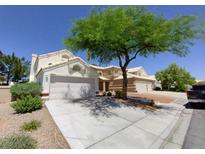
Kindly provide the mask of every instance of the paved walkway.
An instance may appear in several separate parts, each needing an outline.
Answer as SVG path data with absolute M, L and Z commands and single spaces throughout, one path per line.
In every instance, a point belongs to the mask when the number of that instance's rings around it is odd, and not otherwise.
M 185 139 L 183 148 L 188 149 L 204 149 L 205 147 L 205 104 L 193 104 L 191 108 L 194 109 L 192 116 L 192 117 L 188 131 Z
M 47 101 L 46 105 L 56 123 L 60 129 L 62 133 L 68 142 L 71 148 L 107 148 L 111 149 L 124 148 L 160 148 L 163 142 L 165 142 L 171 131 L 177 122 L 179 118 L 181 112 L 184 108 L 184 106 L 180 104 L 176 103 L 162 104 L 159 105 L 159 110 L 155 112 L 152 112 L 138 108 L 136 108 L 122 104 L 116 103 L 112 99 L 104 98 L 90 98 L 92 99 L 74 101 L 74 102 L 66 100 L 59 100 Z

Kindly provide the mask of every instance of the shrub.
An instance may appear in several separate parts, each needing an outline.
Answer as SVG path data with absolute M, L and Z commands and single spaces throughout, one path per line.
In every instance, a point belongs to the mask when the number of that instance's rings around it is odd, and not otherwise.
M 29 122 L 25 122 L 21 127 L 22 130 L 29 131 L 36 130 L 41 126 L 41 122 L 37 120 L 33 120 Z
M 21 99 L 21 100 L 19 99 L 15 102 L 11 104 L 11 108 L 12 106 L 16 112 L 17 113 L 22 113 L 31 112 L 42 108 L 42 103 L 43 105 L 41 98 L 38 96 L 33 97 L 30 95 L 28 96 L 27 96 Z
M 162 89 L 159 87 L 155 87 L 154 90 L 159 91 Z
M 40 94 L 41 89 L 40 84 L 33 82 L 29 83 L 18 83 L 12 86 L 10 90 L 12 95 L 12 100 L 15 100 L 20 99 L 29 95 L 33 96 L 31 97 L 39 96 Z
M 119 99 L 123 98 L 123 94 L 122 91 L 115 91 L 115 97 L 117 98 L 121 98 Z
M 107 93 L 107 96 L 112 96 L 112 94 L 109 90 Z
M 11 135 L 11 136 L 0 139 L 0 149 L 32 149 L 36 148 L 37 144 L 37 142 L 28 135 L 20 134 L 22 135 Z

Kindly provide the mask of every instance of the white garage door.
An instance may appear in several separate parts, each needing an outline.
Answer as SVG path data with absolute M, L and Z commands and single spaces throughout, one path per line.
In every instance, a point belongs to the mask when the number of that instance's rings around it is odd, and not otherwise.
M 56 76 L 51 76 L 50 85 L 49 99 L 77 99 L 90 97 L 95 96 L 95 80 L 91 78 L 72 77 Z
M 148 82 L 137 82 L 135 83 L 136 87 L 136 91 L 139 92 L 147 92 L 152 90 L 152 83 Z

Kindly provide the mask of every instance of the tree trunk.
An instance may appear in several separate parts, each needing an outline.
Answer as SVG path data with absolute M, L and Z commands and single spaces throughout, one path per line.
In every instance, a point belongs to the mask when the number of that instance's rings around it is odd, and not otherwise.
M 7 75 L 7 77 L 6 81 L 7 85 L 9 85 L 10 75 L 10 70 Z
M 127 77 L 127 73 L 126 69 L 122 69 L 123 81 L 123 87 L 122 91 L 123 95 L 123 100 L 126 100 L 127 98 L 127 86 L 128 82 Z

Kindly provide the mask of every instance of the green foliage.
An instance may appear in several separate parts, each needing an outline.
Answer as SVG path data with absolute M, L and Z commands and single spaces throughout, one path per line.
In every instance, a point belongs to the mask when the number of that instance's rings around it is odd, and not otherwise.
M 190 75 L 190 73 L 185 70 L 186 69 L 181 68 L 175 64 L 171 64 L 167 69 L 157 72 L 156 75 L 155 74 L 157 80 L 161 82 L 162 88 L 164 90 L 172 91 L 170 90 L 177 91 L 186 91 L 188 85 L 191 85 L 195 83 L 195 78 Z
M 14 53 L 11 54 L 13 55 L 6 55 L 2 54 L 0 57 L 0 71 L 3 72 L 6 77 L 7 83 L 8 84 L 11 78 L 15 81 L 17 82 L 24 76 L 28 76 L 29 72 L 30 62 L 26 60 L 23 58 L 16 57 Z
M 106 95 L 108 96 L 112 96 L 112 92 L 108 91 Z
M 115 97 L 121 99 L 123 98 L 123 92 L 121 91 L 115 91 Z
M 11 108 L 12 106 L 16 112 L 17 113 L 25 113 L 34 111 L 42 108 L 42 103 L 43 105 L 41 98 L 38 96 L 33 97 L 29 95 L 21 99 L 17 99 L 17 101 L 11 104 Z
M 15 135 L 17 134 L 13 135 L 0 139 L 0 149 L 34 149 L 37 147 L 37 143 L 33 138 L 32 140 L 31 136 L 22 134 L 23 135 Z
M 37 120 L 33 120 L 29 122 L 25 122 L 21 127 L 22 130 L 29 131 L 36 130 L 41 126 L 41 122 Z
M 5 80 L 4 76 L 1 76 L 0 74 L 0 82 L 5 81 Z
M 119 53 L 124 56 L 127 53 L 131 55 L 136 53 L 136 51 L 140 51 L 137 53 L 142 56 L 147 56 L 150 54 L 156 54 L 160 52 L 165 52 L 169 51 L 180 56 L 186 55 L 188 51 L 187 45 L 192 45 L 192 39 L 197 37 L 198 33 L 200 29 L 196 23 L 196 16 L 179 16 L 172 19 L 167 19 L 162 16 L 152 14 L 152 13 L 142 7 L 118 7 L 110 8 L 110 7 L 106 9 L 101 9 L 94 11 L 87 17 L 79 20 L 74 23 L 71 33 L 68 38 L 65 39 L 65 44 L 67 47 L 77 51 L 81 49 L 89 49 L 92 58 L 99 58 L 103 62 L 109 62 L 112 60 L 117 58 Z
M 20 83 L 16 84 L 11 87 L 10 91 L 12 95 L 12 98 L 13 100 L 20 99 L 28 95 L 30 95 L 34 97 L 35 96 L 39 96 L 41 91 L 41 87 L 39 83 L 33 82 L 29 82 L 31 83 Z
M 193 39 L 200 37 L 204 30 L 204 24 L 198 23 L 196 16 L 178 16 L 171 19 L 167 19 L 162 16 L 151 13 L 143 7 L 109 7 L 105 9 L 99 9 L 94 11 L 88 16 L 75 22 L 69 35 L 65 40 L 65 46 L 70 49 L 76 51 L 84 51 L 89 49 L 89 54 L 91 58 L 98 59 L 100 63 L 108 63 L 115 59 L 117 59 L 121 68 L 122 72 L 124 72 L 123 79 L 123 96 L 126 100 L 127 94 L 126 69 L 131 61 L 132 61 L 138 56 L 142 56 L 146 57 L 150 55 L 155 55 L 160 53 L 169 52 L 179 56 L 186 56 L 189 51 L 188 47 L 193 44 Z

